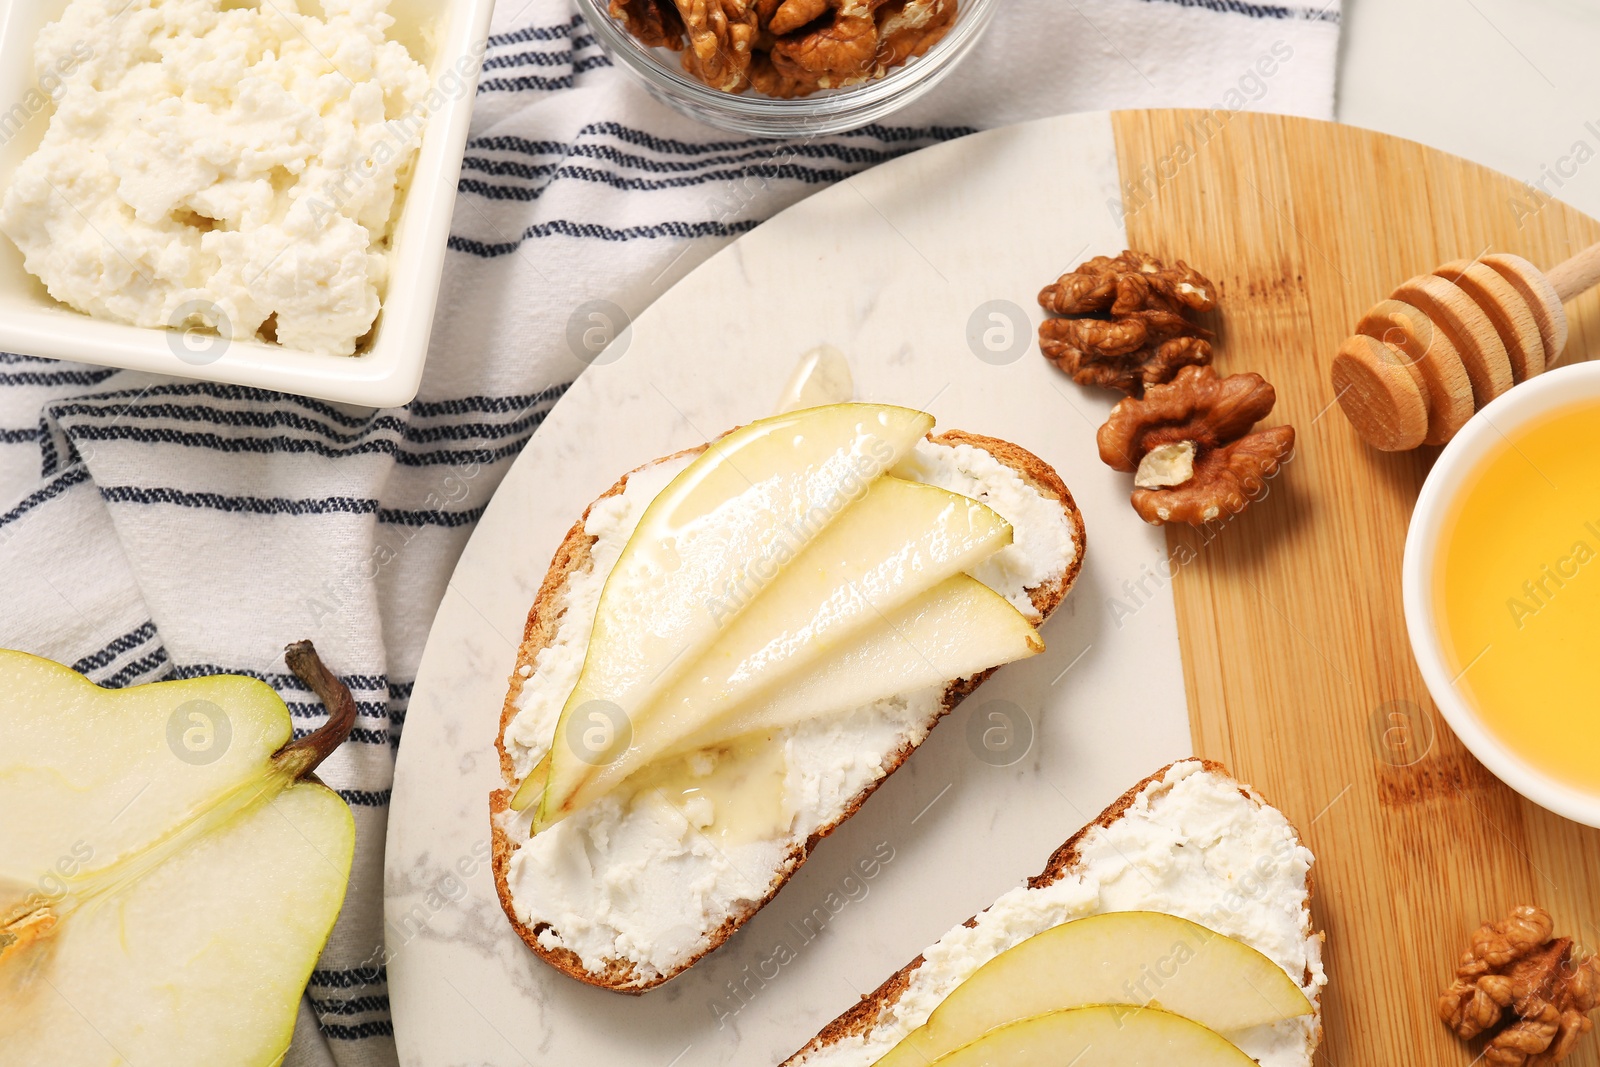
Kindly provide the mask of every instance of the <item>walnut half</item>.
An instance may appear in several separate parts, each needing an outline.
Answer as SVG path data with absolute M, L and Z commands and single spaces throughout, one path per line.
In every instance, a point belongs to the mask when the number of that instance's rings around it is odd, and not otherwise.
M 1550 937 L 1554 928 L 1549 914 L 1538 907 L 1520 906 L 1501 922 L 1485 922 L 1475 933 L 1456 970 L 1455 979 L 1437 1001 L 1438 1016 L 1464 1041 L 1491 1033 L 1481 1060 L 1492 1067 L 1542 1067 L 1562 1061 L 1593 1026 L 1589 1015 L 1600 998 L 1600 957 L 1574 958 L 1571 939 Z
M 1211 363 L 1210 333 L 1188 319 L 1185 312 L 1215 309 L 1215 286 L 1181 260 L 1169 267 L 1153 256 L 1127 249 L 1118 257 L 1094 257 L 1040 292 L 1039 302 L 1044 309 L 1065 317 L 1045 320 L 1039 331 L 1041 352 L 1082 385 L 1100 385 L 1139 397 L 1148 385 L 1169 382 L 1182 367 Z
M 1199 525 L 1237 514 L 1264 493 L 1266 484 L 1293 450 L 1295 434 L 1290 425 L 1251 431 L 1275 406 L 1275 389 L 1259 375 L 1251 373 L 1220 378 L 1211 367 L 1184 367 L 1171 382 L 1149 386 L 1143 397 L 1121 400 L 1096 436 L 1101 460 L 1116 469 L 1136 474 L 1132 504 L 1141 517 L 1153 524 L 1177 522 Z

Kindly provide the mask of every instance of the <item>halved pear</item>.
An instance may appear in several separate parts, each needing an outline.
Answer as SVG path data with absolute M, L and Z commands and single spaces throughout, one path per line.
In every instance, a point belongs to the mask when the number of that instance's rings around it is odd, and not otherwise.
M 1214 1031 L 1175 1014 L 1153 1008 L 1101 1005 L 1057 1011 L 1016 1022 L 992 1031 L 937 1060 L 916 1062 L 944 1067 L 1256 1067 L 1255 1061 Z
M 926 1022 L 879 1061 L 878 1067 L 920 1067 L 1008 1023 L 1054 1011 L 1092 1005 L 1154 1006 L 1182 1016 L 1213 1031 L 1228 1033 L 1309 1013 L 1314 1007 L 1284 970 L 1256 949 L 1177 916 L 1154 912 L 1138 911 L 1107 913 L 1064 923 L 1017 944 L 980 967 L 941 1003 Z
M 884 629 L 887 617 L 941 582 L 981 562 L 1011 541 L 1011 525 L 984 504 L 935 486 L 883 476 L 768 579 L 743 610 L 730 616 L 722 633 L 677 680 L 631 715 L 629 745 L 603 761 L 562 763 L 560 728 L 539 828 L 583 808 L 730 711 L 794 684 L 803 685 L 809 668 L 866 632 Z M 906 691 L 898 677 L 880 675 L 857 703 Z M 848 693 L 819 711 L 856 706 Z M 1005 650 L 1010 659 L 1027 653 L 1026 642 L 1013 652 L 1014 640 Z M 888 653 L 903 663 L 909 650 L 890 646 Z M 962 634 L 974 624 L 956 619 L 950 623 Z M 947 670 L 930 681 L 961 676 Z M 1013 626 L 1004 635 L 1016 638 Z
M 871 627 L 831 650 L 800 676 L 792 678 L 757 699 L 713 721 L 665 753 L 668 757 L 725 743 L 734 738 L 779 730 L 823 714 L 857 708 L 875 700 L 974 675 L 1043 652 L 1046 645 L 1031 622 L 1003 597 L 967 574 L 956 574 L 883 619 L 882 625 Z
M 610 758 L 560 743 L 574 722 L 601 705 L 630 727 L 649 703 L 697 660 L 727 623 L 745 608 L 790 560 L 852 505 L 934 425 L 932 416 L 906 408 L 865 404 L 841 404 L 789 413 L 747 425 L 712 443 L 651 502 L 611 571 L 601 595 L 582 672 L 557 725 L 547 786 L 538 819 L 541 825 L 572 810 L 565 802 L 597 764 Z
M 290 664 L 329 704 L 330 722 L 315 734 L 295 743 L 288 709 L 269 686 L 244 677 L 214 677 L 154 684 L 121 691 L 102 690 L 66 667 L 18 652 L 0 651 L 0 935 L 0 1066 L 156 1064 L 173 1067 L 276 1064 L 290 1044 L 300 996 L 342 904 L 354 847 L 354 821 L 345 802 L 310 776 L 316 765 L 345 738 L 355 718 L 355 703 L 303 642 L 289 653 Z

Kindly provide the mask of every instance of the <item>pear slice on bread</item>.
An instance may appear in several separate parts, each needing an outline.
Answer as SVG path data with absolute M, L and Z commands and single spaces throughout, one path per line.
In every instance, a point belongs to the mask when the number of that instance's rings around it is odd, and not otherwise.
M 997 1028 L 933 1061 L 940 1067 L 1169 1067 L 1256 1067 L 1255 1062 L 1219 1034 L 1184 1017 L 1156 1008 L 1131 1008 L 1115 1005 L 1087 1005 L 1029 1017 Z
M 701 613 L 708 616 L 726 611 L 730 618 L 696 660 L 686 653 L 675 659 L 691 661 L 643 707 L 630 714 L 630 742 L 607 760 L 568 777 L 574 786 L 558 792 L 556 777 L 549 782 L 535 827 L 536 831 L 590 803 L 736 707 L 762 707 L 771 695 L 804 677 L 844 641 L 885 631 L 885 622 L 923 594 L 985 560 L 1012 541 L 1012 528 L 989 507 L 936 486 L 881 476 L 746 598 L 750 602 L 739 611 L 726 600 Z M 576 746 L 557 744 L 551 773 L 558 775 L 561 756 L 583 765 Z M 1018 657 L 1006 655 L 979 665 L 985 669 Z M 585 675 L 601 640 L 591 639 Z M 1014 609 L 1000 601 L 1007 613 L 1027 625 Z M 618 583 L 609 579 L 605 595 L 610 598 Z M 1025 653 L 1031 646 L 1025 640 L 1016 649 Z M 583 682 L 567 706 L 583 693 Z M 704 602 L 704 592 L 689 597 Z
M 1265 1067 L 1309 1067 L 1320 1036 L 1320 993 L 1326 982 L 1321 960 L 1322 935 L 1314 931 L 1309 907 L 1311 855 L 1285 817 L 1216 763 L 1194 759 L 1172 764 L 1134 786 L 1054 854 L 1043 872 L 956 928 L 828 1025 L 782 1067 L 898 1067 L 903 1064 L 1002 1067 L 1074 1062 L 1072 1053 L 1045 1060 L 1029 1058 L 1039 1046 L 1059 1051 L 1127 1028 L 1128 1017 L 1156 1008 L 1189 1020 L 1188 1028 L 1154 1015 L 1146 1036 L 1160 1042 L 1164 1030 L 1187 1051 L 1179 1062 L 1258 1063 Z M 1142 1043 L 1105 1062 L 1144 1063 Z M 1236 1056 L 1204 1035 L 1221 1032 L 1221 1039 L 1244 1054 Z M 1215 934 L 1239 944 L 1217 953 Z M 1164 921 L 1142 922 L 1154 910 Z
M 1228 1033 L 1282 1021 L 1314 1011 L 1309 998 L 1276 962 L 1250 946 L 1175 915 L 1152 911 L 1117 911 L 1096 914 L 1054 925 L 996 955 L 958 985 L 925 1022 L 878 1061 L 876 1067 L 921 1067 L 987 1036 L 991 1031 L 1033 1018 L 1091 1007 L 1119 1007 L 1122 1019 L 1153 1004 L 1216 1033 Z M 1068 1033 L 1079 1032 L 1079 1024 L 1067 1024 Z M 1092 1035 L 1093 1025 L 1081 1030 Z
M 572 729 L 581 738 L 592 723 L 600 732 L 578 744 L 554 744 L 534 827 L 540 830 L 592 802 L 643 764 L 635 740 L 662 717 L 655 705 L 719 642 L 727 640 L 726 628 L 769 604 L 802 555 L 888 496 L 887 515 L 904 508 L 904 494 L 878 492 L 891 486 L 882 476 L 933 426 L 933 417 L 907 408 L 868 404 L 837 404 L 774 416 L 740 427 L 705 447 L 647 506 L 609 571 L 595 614 L 581 672 L 563 707 L 556 734 Z M 961 547 L 980 546 L 1009 533 L 1001 519 L 972 514 Z M 861 602 L 854 583 L 836 592 L 847 618 Z M 716 700 L 728 686 L 711 685 L 688 697 Z M 913 484 L 901 483 L 921 505 L 937 513 L 942 501 L 926 502 Z M 811 606 L 780 597 L 779 616 Z M 872 525 L 849 532 L 858 537 L 878 530 Z M 870 587 L 868 573 L 853 576 Z M 794 642 L 803 650 L 807 634 Z
M 1013 531 L 949 570 L 927 569 L 923 594 L 872 609 L 872 628 L 839 631 L 815 666 L 838 673 L 838 696 L 829 707 L 825 689 L 804 670 L 769 700 L 739 703 L 725 718 L 685 734 L 669 751 L 696 778 L 682 789 L 659 789 L 658 762 L 551 822 L 539 819 L 531 795 L 545 790 L 550 752 L 585 722 L 562 725 L 606 582 L 628 538 L 654 500 L 703 450 L 668 457 L 631 472 L 591 505 L 558 549 L 531 612 L 502 714 L 498 742 L 504 786 L 490 795 L 496 884 L 504 911 L 523 940 L 545 961 L 580 981 L 618 992 L 642 992 L 675 976 L 724 942 L 776 894 L 820 842 L 854 812 L 926 737 L 930 729 L 1001 662 L 1041 650 L 1035 627 L 1062 602 L 1081 569 L 1085 540 L 1081 515 L 1058 474 L 1038 457 L 1009 442 L 958 432 L 925 439 L 881 474 L 932 486 L 996 512 Z M 971 655 L 941 659 L 960 643 L 911 625 L 966 614 L 987 632 L 972 644 L 1001 656 L 978 665 Z M 858 678 L 872 664 L 884 666 L 885 677 L 916 679 L 909 691 L 876 692 L 867 700 Z M 725 826 L 710 816 L 706 797 L 722 789 L 742 814 Z M 948 670 L 937 674 L 903 646 L 920 632 L 930 636 L 910 642 Z M 590 714 L 596 734 L 614 732 L 616 715 Z M 892 620 L 900 627 L 898 641 L 874 630 Z M 619 724 L 625 739 L 634 724 L 627 715 Z M 662 692 L 692 676 L 680 671 Z M 708 747 L 684 755 L 688 741 Z M 640 779 L 653 783 L 646 798 Z

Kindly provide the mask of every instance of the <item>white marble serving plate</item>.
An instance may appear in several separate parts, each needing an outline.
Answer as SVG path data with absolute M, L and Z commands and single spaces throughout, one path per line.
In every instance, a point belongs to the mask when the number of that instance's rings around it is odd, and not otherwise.
M 1042 868 L 1050 852 L 1132 783 L 1191 748 L 1174 609 L 1162 572 L 1166 542 L 1129 508 L 1129 480 L 1098 462 L 1093 438 L 1112 397 L 1075 386 L 1028 343 L 1042 315 L 1033 298 L 1042 284 L 1090 254 L 1119 252 L 1126 236 L 1113 211 L 1119 170 L 1108 115 L 1064 117 L 973 136 L 888 163 L 810 198 L 723 250 L 655 303 L 559 403 L 510 472 L 465 552 L 432 630 L 412 699 L 394 785 L 386 869 L 388 980 L 401 1061 L 407 1065 L 587 1064 L 626 1067 L 775 1064 L 944 932 Z M 487 795 L 499 782 L 493 738 L 526 614 L 555 547 L 583 508 L 627 470 L 770 412 L 800 354 L 824 342 L 850 355 L 859 398 L 926 408 L 946 427 L 1014 439 L 1057 467 L 1080 503 L 1088 529 L 1087 563 L 1076 589 L 1044 630 L 1048 652 L 1003 670 L 954 712 L 855 818 L 824 843 L 779 896 L 723 948 L 665 987 L 636 999 L 586 987 L 554 971 L 528 951 L 502 916 L 487 864 Z M 982 715 L 1023 710 L 1035 735 L 1024 756 L 1007 768 L 979 758 Z M 991 347 L 968 345 L 969 321 L 991 301 L 1009 301 L 1028 321 L 1009 350 L 1003 319 L 976 318 Z M 873 855 L 893 855 L 869 881 L 852 872 Z M 1112 598 L 1143 607 L 1113 612 Z

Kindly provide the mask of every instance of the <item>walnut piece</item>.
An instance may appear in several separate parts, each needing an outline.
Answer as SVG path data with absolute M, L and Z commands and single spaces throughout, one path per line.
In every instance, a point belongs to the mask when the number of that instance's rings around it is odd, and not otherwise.
M 611 0 L 609 10 L 612 17 L 621 21 L 633 36 L 649 47 L 664 47 L 680 52 L 684 46 L 684 23 L 673 0 Z
M 1561 1062 L 1593 1027 L 1589 1015 L 1600 998 L 1600 956 L 1574 960 L 1571 939 L 1552 938 L 1553 922 L 1541 908 L 1520 905 L 1503 921 L 1484 923 L 1471 937 L 1470 947 L 1458 964 L 1454 981 L 1437 1000 L 1438 1015 L 1464 1041 L 1491 1034 L 1481 1060 L 1492 1067 L 1540 1067 Z
M 1194 474 L 1194 461 L 1197 449 L 1195 442 L 1186 440 L 1159 445 L 1149 451 L 1141 460 L 1137 469 L 1134 483 L 1137 488 L 1155 489 L 1183 485 L 1192 479 Z
M 1140 474 L 1131 501 L 1142 519 L 1157 525 L 1175 521 L 1199 525 L 1238 514 L 1264 493 L 1266 484 L 1293 450 L 1295 434 L 1290 425 L 1252 431 L 1275 405 L 1275 389 L 1259 375 L 1251 373 L 1220 378 L 1211 367 L 1183 367 L 1171 382 L 1151 385 L 1142 397 L 1121 400 L 1097 434 L 1101 461 L 1118 470 Z M 1152 482 L 1146 460 L 1159 455 L 1153 464 L 1156 474 L 1182 474 L 1176 455 L 1187 450 L 1193 460 L 1189 478 L 1165 486 L 1144 484 Z
M 751 0 L 677 0 L 677 7 L 685 27 L 689 46 L 683 57 L 684 69 L 710 87 L 733 93 L 741 92 L 750 85 L 749 75 L 753 58 L 753 47 L 760 34 L 756 10 Z
M 1208 365 L 1212 358 L 1209 332 L 1191 321 L 1186 312 L 1203 312 L 1215 309 L 1215 286 L 1181 260 L 1170 268 L 1153 256 L 1127 249 L 1119 257 L 1095 257 L 1041 291 L 1038 302 L 1047 310 L 1066 317 L 1047 319 L 1040 327 L 1040 351 L 1080 384 L 1105 386 L 1138 397 L 1148 385 L 1170 382 L 1182 367 Z
M 683 66 L 688 73 L 713 88 L 736 94 L 750 88 L 767 95 L 788 98 L 869 81 L 920 55 L 945 35 L 958 14 L 958 0 L 610 0 L 610 14 L 644 45 L 685 51 Z
M 828 88 L 857 83 L 867 79 L 872 73 L 879 42 L 877 23 L 870 0 L 843 0 L 825 5 L 825 15 L 820 24 L 806 31 L 799 29 L 777 37 L 770 50 L 772 64 L 780 73 L 800 81 L 814 79 L 818 87 Z
M 943 37 L 954 23 L 958 10 L 957 0 L 889 0 L 877 9 L 880 45 L 876 58 L 876 76 L 882 76 L 891 69 L 923 54 Z

